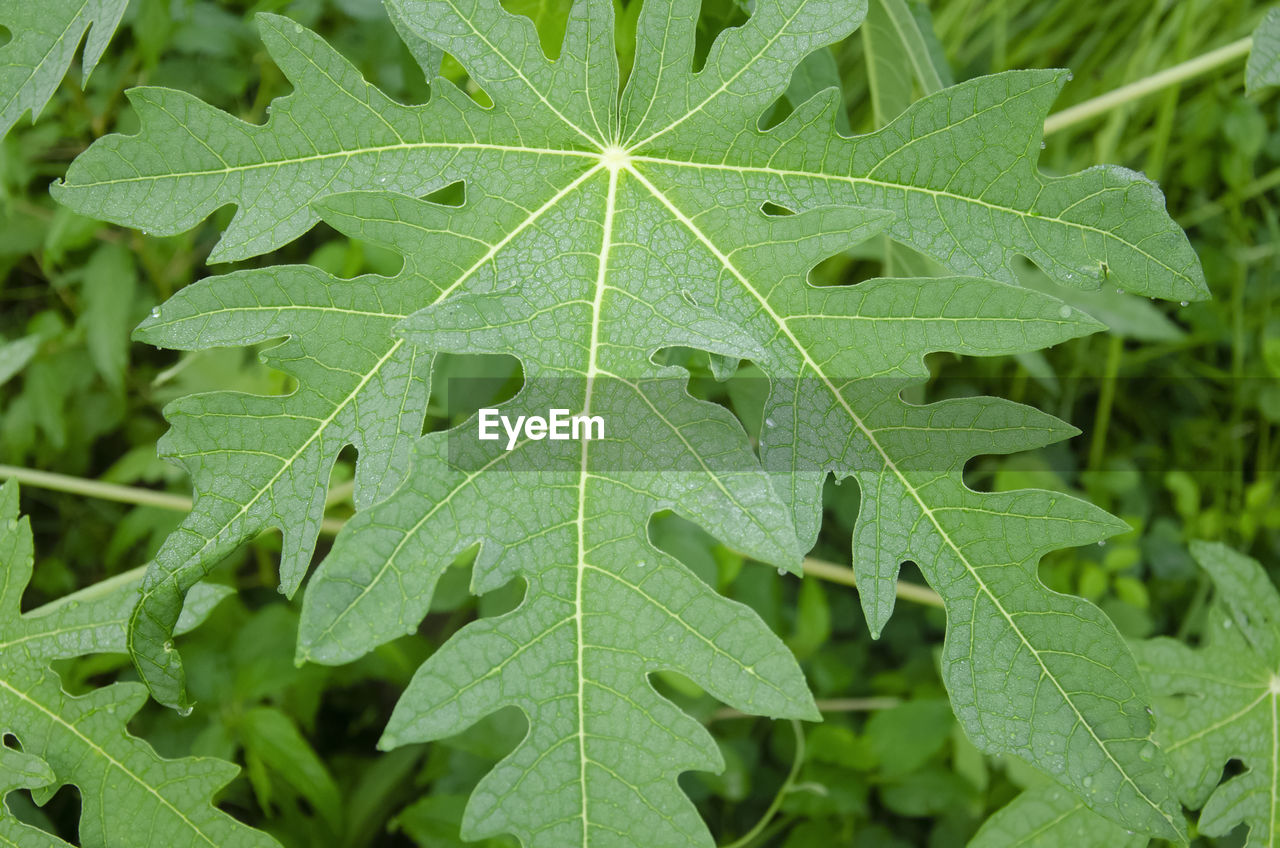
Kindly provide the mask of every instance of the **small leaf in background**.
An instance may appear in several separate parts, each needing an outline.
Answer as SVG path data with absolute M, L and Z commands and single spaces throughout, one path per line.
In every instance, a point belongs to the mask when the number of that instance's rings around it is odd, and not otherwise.
M 122 389 L 128 357 L 129 337 L 134 317 L 133 310 L 137 287 L 137 277 L 133 259 L 129 251 L 120 246 L 107 244 L 96 249 L 85 266 L 82 289 L 86 302 L 83 315 L 89 352 L 98 371 L 108 384 L 117 389 Z
M 952 733 L 953 719 L 949 704 L 944 700 L 913 699 L 891 708 L 875 712 L 867 722 L 865 733 L 881 765 L 881 773 L 887 779 L 899 778 L 917 770 L 942 749 Z
M 2 385 L 23 369 L 39 349 L 41 338 L 37 335 L 30 335 L 0 345 L 0 385 Z
M 261 761 L 270 771 L 266 781 L 279 780 L 291 786 L 310 803 L 312 807 L 328 824 L 333 833 L 340 834 L 343 829 L 343 805 L 339 790 L 327 768 L 289 717 L 278 709 L 266 707 L 259 707 L 246 711 L 239 719 L 237 725 L 241 741 L 247 752 Z M 270 810 L 269 800 L 262 805 Z

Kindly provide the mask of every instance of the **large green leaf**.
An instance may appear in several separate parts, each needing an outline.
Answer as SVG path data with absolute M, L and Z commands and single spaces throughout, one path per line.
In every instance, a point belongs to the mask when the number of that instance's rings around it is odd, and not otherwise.
M 1225 836 L 1242 823 L 1248 826 L 1248 846 L 1272 846 L 1280 833 L 1280 685 L 1280 594 L 1259 563 L 1220 544 L 1193 542 L 1191 555 L 1208 573 L 1218 593 L 1199 647 L 1193 648 L 1170 639 L 1158 639 L 1139 644 L 1138 656 L 1156 699 L 1157 736 L 1174 769 L 1175 782 L 1184 804 L 1201 811 L 1198 827 L 1207 836 Z M 1244 772 L 1223 781 L 1223 769 L 1235 759 L 1245 766 Z
M 424 107 L 392 103 L 311 33 L 281 18 L 262 17 L 263 40 L 294 86 L 263 127 L 244 124 L 176 91 L 135 89 L 140 134 L 104 138 L 76 162 L 55 194 L 81 212 L 166 234 L 188 229 L 224 203 L 238 209 L 213 258 L 239 259 L 277 247 L 323 218 L 344 232 L 397 249 L 407 262 L 395 279 L 333 280 L 306 268 L 275 268 L 217 277 L 184 291 L 142 327 L 144 338 L 176 348 L 244 344 L 287 335 L 273 360 L 300 380 L 292 397 L 201 396 L 175 406 L 168 446 L 196 480 L 197 508 L 158 556 L 135 620 L 133 649 L 143 676 L 165 702 L 185 704 L 177 656 L 161 649 L 184 589 L 243 537 L 273 523 L 285 530 L 282 586 L 291 592 L 307 568 L 331 461 L 348 441 L 361 449 L 360 510 L 307 591 L 300 655 L 340 663 L 419 625 L 437 576 L 456 551 L 481 543 L 472 588 L 482 592 L 520 576 L 528 592 L 513 614 L 469 626 L 423 667 L 388 728 L 385 744 L 450 735 L 506 704 L 530 718 L 530 737 L 484 781 L 467 811 L 469 833 L 517 832 L 530 844 L 686 844 L 709 839 L 674 781 L 680 770 L 717 764 L 709 739 L 650 688 L 646 673 L 676 668 L 734 706 L 775 715 L 806 715 L 811 708 L 795 666 L 753 614 L 721 599 L 648 544 L 644 524 L 656 509 L 676 509 L 742 550 L 787 569 L 817 536 L 824 475 L 854 476 L 864 492 L 853 560 L 873 632 L 889 618 L 899 563 L 914 559 L 948 604 L 944 673 L 960 721 L 983 750 L 1017 753 L 1054 775 L 1102 814 L 1164 837 L 1180 832 L 1160 757 L 1146 757 L 1150 724 L 1134 662 L 1109 621 L 1088 603 L 1047 591 L 1034 572 L 1047 550 L 1104 539 L 1124 525 L 1083 502 L 1049 492 L 978 493 L 960 475 L 970 457 L 1033 448 L 1070 435 L 1073 429 L 1035 410 L 988 398 L 910 407 L 899 391 L 924 377 L 928 352 L 996 355 L 1034 350 L 1096 330 L 1098 323 L 1049 296 L 1015 286 L 1014 258 L 1026 255 L 1059 283 L 1189 300 L 1206 295 L 1199 264 L 1152 182 L 1117 167 L 1049 179 L 1035 169 L 1042 121 L 1066 74 L 1014 71 L 932 93 L 870 136 L 836 135 L 834 89 L 815 95 L 767 133 L 757 128 L 806 56 L 850 34 L 866 6 L 841 0 L 759 0 L 745 24 L 722 33 L 694 75 L 696 0 L 647 0 L 639 15 L 634 70 L 619 97 L 611 3 L 576 2 L 557 61 L 547 60 L 531 23 L 488 0 L 406 0 L 390 4 L 401 29 L 458 59 L 495 105 L 486 109 L 440 80 Z M 525 366 L 526 387 L 504 410 L 523 415 L 556 407 L 605 416 L 606 440 L 503 446 L 474 440 L 475 421 L 419 441 L 413 472 L 395 494 L 424 404 L 424 350 L 516 354 Z M 650 355 L 673 344 L 710 350 L 720 367 L 749 357 L 774 380 L 760 443 L 767 479 L 732 418 L 688 396 L 679 373 L 653 365 Z M 805 284 L 814 263 L 881 231 L 956 275 L 820 289 Z M 461 180 L 461 208 L 413 199 Z
M 30 113 L 33 122 L 47 103 L 68 69 L 82 40 L 88 32 L 82 58 L 82 86 L 100 60 L 128 5 L 128 0 L 43 0 L 36 2 L 7 1 L 0 4 L 0 26 L 9 29 L 10 40 L 0 48 L 0 138 L 4 137 L 25 113 Z
M 34 790 L 37 800 L 46 800 L 62 785 L 76 785 L 81 796 L 80 839 L 84 848 L 130 846 L 234 848 L 241 846 L 276 846 L 275 840 L 240 823 L 213 806 L 212 796 L 238 772 L 234 765 L 210 758 L 161 759 L 147 744 L 129 734 L 126 725 L 147 698 L 145 688 L 135 683 L 117 683 L 77 697 L 65 692 L 49 661 L 92 653 L 124 651 L 126 622 L 142 575 L 133 573 L 98 585 L 26 614 L 20 614 L 20 601 L 32 571 L 32 540 L 28 520 L 18 518 L 18 487 L 10 481 L 0 489 L 0 734 L 13 734 L 22 750 L 0 747 L 0 793 L 21 787 Z M 25 847 L 66 844 L 16 820 L 0 803 L 0 842 Z M 191 594 L 178 628 L 185 630 L 201 620 L 226 591 L 202 586 Z

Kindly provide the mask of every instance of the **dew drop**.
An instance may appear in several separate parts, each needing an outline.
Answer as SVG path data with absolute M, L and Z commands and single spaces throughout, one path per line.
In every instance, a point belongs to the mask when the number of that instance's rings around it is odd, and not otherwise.
M 1125 293 L 1123 289 L 1118 287 L 1115 291 L 1117 295 L 1121 295 Z
M 189 705 L 179 709 L 178 714 L 182 717 L 188 717 L 192 714 L 193 710 L 193 706 Z
M 1073 73 L 1069 72 L 1068 72 L 1066 76 L 1067 83 L 1068 82 L 1074 81 L 1074 77 Z
M 383 176 L 379 178 L 378 182 L 381 184 L 385 184 L 387 180 L 388 179 L 384 176 Z
M 766 427 L 774 427 L 776 423 L 771 417 L 767 417 L 764 423 Z
M 160 316 L 160 310 L 158 306 L 151 308 L 150 317 L 157 320 Z
M 637 564 L 638 569 L 639 568 L 645 568 L 647 564 L 645 560 L 640 560 Z
M 1105 541 L 1100 539 L 1097 543 L 1098 546 L 1101 547 L 1105 546 Z
M 1230 619 L 1224 620 L 1223 625 L 1223 629 L 1229 629 L 1232 627 L 1232 623 Z
M 171 641 L 167 641 L 163 643 L 163 649 L 166 653 L 170 653 L 174 652 L 174 643 Z
M 1180 301 L 1180 307 L 1185 307 L 1189 306 L 1189 301 L 1185 300 Z
M 1047 146 L 1046 142 L 1042 141 L 1040 143 L 1040 149 L 1044 150 Z
M 1140 758 L 1144 761 L 1149 762 L 1154 759 L 1156 752 L 1155 746 L 1149 742 L 1142 747 L 1139 753 Z
M 779 567 L 776 569 L 779 576 L 784 576 L 787 572 L 784 567 Z
M 295 32 L 296 33 L 301 34 L 304 28 L 298 23 L 294 23 L 293 27 Z
M 1064 305 L 1059 308 L 1059 313 L 1060 317 L 1065 319 L 1070 317 L 1072 311 L 1070 307 L 1066 305 Z
M 1082 782 L 1084 787 L 1087 788 L 1091 787 L 1094 779 L 1090 776 L 1085 776 Z

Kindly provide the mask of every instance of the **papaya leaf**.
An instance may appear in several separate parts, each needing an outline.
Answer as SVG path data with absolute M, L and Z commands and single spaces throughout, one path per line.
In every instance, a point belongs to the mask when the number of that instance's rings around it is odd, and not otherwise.
M 1248 826 L 1248 846 L 1271 845 L 1280 829 L 1280 783 L 1277 779 L 1280 727 L 1280 594 L 1259 563 L 1217 543 L 1195 542 L 1191 550 L 1194 560 L 1207 571 L 1218 593 L 1199 647 L 1193 648 L 1168 638 L 1150 640 L 1138 645 L 1138 657 L 1153 692 L 1157 723 L 1156 737 L 1168 755 L 1178 792 L 1187 807 L 1201 810 L 1198 829 L 1208 836 L 1224 836 L 1242 823 Z M 1240 760 L 1246 771 L 1222 781 L 1223 770 L 1231 760 Z
M 48 102 L 71 64 L 82 40 L 84 44 L 81 86 L 85 83 L 103 55 L 128 5 L 128 0 L 43 0 L 39 3 L 15 2 L 0 5 L 0 25 L 9 30 L 12 39 L 0 49 L 0 140 L 27 113 L 35 120 Z
M 1066 72 L 1008 72 L 942 89 L 909 106 L 874 134 L 848 138 L 835 131 L 838 90 L 823 89 L 766 132 L 758 128 L 807 56 L 851 34 L 867 7 L 848 0 L 757 0 L 745 22 L 721 33 L 694 74 L 698 0 L 646 0 L 636 23 L 635 65 L 621 92 L 611 2 L 574 2 L 557 60 L 548 59 L 531 22 L 490 0 L 390 0 L 397 28 L 457 59 L 493 105 L 489 109 L 440 79 L 425 106 L 395 104 L 314 35 L 284 18 L 260 17 L 266 46 L 294 86 L 263 126 L 248 125 L 174 90 L 134 89 L 140 133 L 103 138 L 76 161 L 54 194 L 81 213 L 166 234 L 186 230 L 226 203 L 238 208 L 212 259 L 243 259 L 280 246 L 323 219 L 344 233 L 397 250 L 406 260 L 399 276 L 337 281 L 308 268 L 276 267 L 212 278 L 181 292 L 140 328 L 140 337 L 169 347 L 198 348 L 288 338 L 270 356 L 300 384 L 288 398 L 206 395 L 173 405 L 166 451 L 186 464 L 196 484 L 196 508 L 157 556 L 132 625 L 131 647 L 143 678 L 165 703 L 186 706 L 178 657 L 163 648 L 185 591 L 237 543 L 268 525 L 283 529 L 282 589 L 297 589 L 313 550 L 330 466 L 346 443 L 358 447 L 357 512 L 306 592 L 299 657 L 343 663 L 420 624 L 439 574 L 454 554 L 479 542 L 472 589 L 482 593 L 519 577 L 527 594 L 515 612 L 467 626 L 420 669 L 383 736 L 385 747 L 457 733 L 504 705 L 524 711 L 530 736 L 483 781 L 466 810 L 466 834 L 517 833 L 527 845 L 708 845 L 710 837 L 675 781 L 680 771 L 720 764 L 710 738 L 650 686 L 648 673 L 675 669 L 738 709 L 778 716 L 813 715 L 796 664 L 754 614 L 721 598 L 647 541 L 648 517 L 672 508 L 749 555 L 791 571 L 817 536 L 824 476 L 855 477 L 863 494 L 852 557 L 868 621 L 877 635 L 891 613 L 899 564 L 913 559 L 948 606 L 944 675 L 960 723 L 983 751 L 1015 753 L 1050 773 L 1102 815 L 1156 835 L 1178 839 L 1182 828 L 1158 751 L 1151 758 L 1145 693 L 1128 648 L 1098 608 L 1044 588 L 1034 570 L 1047 551 L 1101 540 L 1125 525 L 1082 501 L 1042 490 L 982 494 L 963 485 L 962 468 L 973 456 L 1033 449 L 1073 434 L 1072 428 L 1036 410 L 987 397 L 908 406 L 899 393 L 927 376 L 926 354 L 1024 354 L 1100 329 L 1097 321 L 1048 295 L 1016 287 L 1016 257 L 1027 257 L 1060 284 L 1190 300 L 1207 296 L 1198 261 L 1150 180 L 1115 166 L 1050 179 L 1036 169 L 1043 120 Z M 498 411 L 511 418 L 563 410 L 604 421 L 599 441 L 478 440 L 481 418 L 419 440 L 431 351 L 516 355 L 525 367 L 525 388 Z M 689 397 L 681 372 L 655 364 L 653 354 L 672 345 L 708 350 L 721 372 L 748 358 L 772 379 L 756 461 L 741 429 L 724 411 Z M 814 264 L 880 232 L 940 264 L 948 276 L 819 289 L 806 282 Z M 420 199 L 456 182 L 466 191 L 461 207 Z
M 142 575 L 135 573 L 112 579 L 25 614 L 20 614 L 20 599 L 30 578 L 33 564 L 32 536 L 27 518 L 18 519 L 18 486 L 11 481 L 0 488 L 0 684 L 0 733 L 15 737 L 22 750 L 0 747 L 0 792 L 20 788 L 36 790 L 37 800 L 49 798 L 61 785 L 77 785 L 81 795 L 80 836 L 82 846 L 202 846 L 224 848 L 277 846 L 274 839 L 242 824 L 213 806 L 213 795 L 238 772 L 234 764 L 208 758 L 162 759 L 145 743 L 129 734 L 126 724 L 146 700 L 146 689 L 137 683 L 116 683 L 77 697 L 65 692 L 49 661 L 92 653 L 124 651 L 126 622 Z M 0 804 L 0 839 L 19 847 L 66 844 L 18 821 Z M 201 586 L 192 592 L 178 626 L 185 630 L 202 620 L 227 590 Z

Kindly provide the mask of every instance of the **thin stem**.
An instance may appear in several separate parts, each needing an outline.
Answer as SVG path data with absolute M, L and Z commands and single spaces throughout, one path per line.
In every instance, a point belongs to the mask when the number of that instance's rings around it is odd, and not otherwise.
M 1044 135 L 1049 135 L 1090 120 L 1123 105 L 1205 73 L 1247 56 L 1252 46 L 1252 37 L 1246 37 L 1187 61 L 1181 63 L 1049 116 L 1044 123 Z
M 189 497 L 137 487 L 120 485 L 55 473 L 0 464 L 0 479 L 13 479 L 24 485 L 117 502 L 148 506 L 174 511 L 189 512 L 193 503 Z M 328 518 L 321 523 L 321 532 L 330 535 L 335 535 L 344 524 L 344 520 Z
M 14 479 L 24 485 L 118 502 L 157 507 L 173 511 L 189 512 L 193 504 L 189 497 L 142 488 L 109 483 L 66 475 L 0 464 L 0 479 Z M 851 568 L 812 558 L 806 558 L 803 564 L 805 575 L 849 586 L 856 586 Z M 927 587 L 899 580 L 897 587 L 897 597 L 931 606 L 944 607 L 940 596 Z M 335 536 L 345 523 L 343 519 L 325 518 L 321 526 L 321 533 Z
M 856 586 L 855 576 L 851 568 L 810 557 L 805 557 L 803 567 L 805 575 L 849 586 Z M 928 587 L 904 581 L 898 581 L 896 588 L 897 597 L 929 606 L 944 608 L 944 602 L 941 596 Z
M 791 768 L 785 780 L 767 809 L 755 826 L 740 838 L 722 847 L 725 848 L 744 848 L 751 843 L 763 832 L 780 808 L 784 798 L 791 790 L 797 779 L 805 758 L 805 742 L 803 730 L 799 722 L 793 719 L 791 723 L 795 736 L 796 749 Z
M 1206 220 L 1224 212 L 1229 208 L 1239 203 L 1265 193 L 1280 185 L 1280 167 L 1258 178 L 1242 188 L 1231 191 L 1217 201 L 1208 203 L 1180 217 L 1179 223 L 1186 229 L 1196 226 Z
M 326 498 L 326 507 L 349 501 L 353 496 L 355 484 L 355 480 L 350 480 L 331 487 Z
M 29 616 L 37 616 L 47 614 L 72 602 L 85 603 L 112 594 L 124 585 L 141 580 L 149 567 L 144 565 L 99 581 L 70 594 L 59 597 L 25 614 Z
M 174 511 L 190 511 L 192 504 L 191 499 L 184 496 L 135 487 L 126 486 L 55 473 L 4 465 L 0 465 L 0 478 L 13 479 L 24 485 L 82 495 L 87 497 L 140 505 L 152 506 Z

